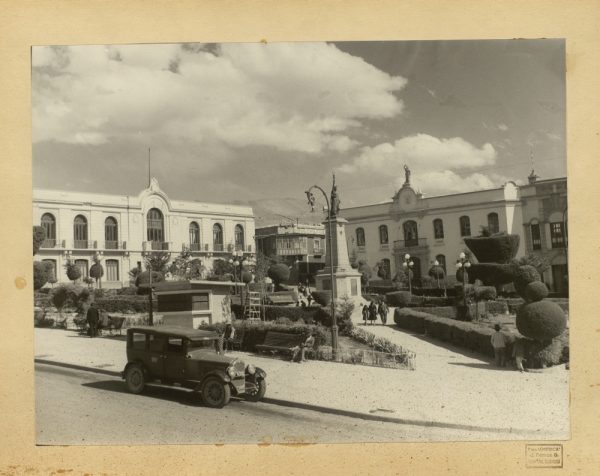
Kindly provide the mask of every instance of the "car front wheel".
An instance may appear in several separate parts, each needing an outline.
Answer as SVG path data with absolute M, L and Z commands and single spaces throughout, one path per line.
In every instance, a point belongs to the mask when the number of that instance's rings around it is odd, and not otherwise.
M 256 402 L 260 401 L 264 396 L 266 392 L 267 386 L 266 380 L 260 378 L 256 385 L 252 384 L 248 385 L 245 395 L 245 399 L 249 401 Z
M 125 375 L 127 387 L 129 391 L 134 394 L 140 394 L 144 389 L 146 380 L 143 369 L 140 365 L 136 364 L 129 366 Z
M 221 408 L 229 403 L 231 395 L 231 391 L 229 385 L 223 382 L 219 379 L 215 377 L 210 377 L 203 383 L 201 392 L 204 402 L 209 406 L 215 408 Z

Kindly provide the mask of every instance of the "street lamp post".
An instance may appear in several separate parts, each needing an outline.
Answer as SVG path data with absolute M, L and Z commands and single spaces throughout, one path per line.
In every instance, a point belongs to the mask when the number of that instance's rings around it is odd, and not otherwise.
M 464 252 L 461 252 L 457 261 L 456 266 L 457 270 L 463 269 L 463 274 L 462 278 L 463 286 L 463 293 L 464 305 L 467 309 L 467 299 L 466 286 L 468 277 L 467 272 L 471 265 L 471 264 Z
M 412 286 L 411 281 L 412 268 L 414 267 L 414 263 L 411 259 L 411 258 L 410 254 L 406 253 L 404 257 L 403 266 L 405 268 L 409 285 L 409 293 L 412 294 Z
M 330 203 L 327 193 L 320 187 L 316 185 L 314 185 L 305 192 L 312 212 L 314 212 L 315 202 L 315 198 L 312 192 L 315 189 L 319 190 L 323 195 L 325 199 L 327 207 L 328 231 L 328 238 L 330 275 L 331 297 L 332 332 L 332 350 L 334 358 L 336 357 L 338 349 L 338 331 L 337 320 L 335 312 L 335 293 L 334 270 L 332 239 L 332 220 L 336 215 L 339 204 L 337 203 Z M 336 197 L 334 195 L 335 187 L 335 175 L 334 177 L 334 184 L 332 190 L 332 199 Z M 333 205 L 336 209 L 332 209 Z
M 440 288 L 439 277 L 439 271 L 437 268 L 439 268 L 439 261 L 437 260 L 434 261 L 434 266 L 436 267 L 436 273 L 435 271 L 437 283 L 438 290 Z
M 151 263 L 149 259 L 150 255 L 149 253 L 143 253 L 143 256 L 146 261 L 146 263 L 149 275 L 149 316 L 148 325 L 153 327 L 153 307 L 152 284 L 152 267 Z

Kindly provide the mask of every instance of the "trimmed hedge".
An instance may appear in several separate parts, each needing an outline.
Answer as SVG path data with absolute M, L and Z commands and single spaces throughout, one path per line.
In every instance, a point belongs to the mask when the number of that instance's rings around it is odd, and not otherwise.
M 529 302 L 535 302 L 543 300 L 548 294 L 548 289 L 546 285 L 540 281 L 535 281 L 530 283 L 525 287 L 524 294 L 525 299 Z
M 98 309 L 99 310 L 107 312 L 128 313 L 145 313 L 149 312 L 149 298 L 145 296 L 117 295 L 106 298 L 98 298 L 94 300 Z M 153 300 L 153 309 L 156 310 L 156 300 Z
M 550 301 L 539 301 L 524 304 L 518 311 L 516 317 L 516 322 L 517 328 L 521 334 L 532 339 L 540 341 L 548 341 L 562 334 L 566 327 L 566 317 L 563 311 L 557 304 Z
M 530 265 L 524 265 L 518 267 L 515 272 L 514 281 L 513 283 L 516 291 L 523 298 L 525 298 L 525 289 L 529 283 L 537 281 L 541 281 L 540 275 L 536 268 Z
M 520 236 L 511 234 L 498 234 L 487 237 L 478 237 L 464 238 L 464 243 L 473 253 L 479 263 L 509 263 L 516 255 L 520 241 Z
M 329 306 L 331 302 L 331 291 L 312 291 L 311 295 L 317 304 L 319 304 L 322 306 Z
M 309 306 L 305 307 L 297 306 L 264 306 L 265 312 L 265 321 L 274 321 L 280 318 L 286 318 L 293 322 L 301 320 L 308 324 L 314 323 L 321 308 L 316 306 Z M 244 319 L 242 306 L 239 304 L 232 304 L 231 309 L 237 320 L 242 320 Z
M 319 346 L 328 344 L 328 330 L 321 326 L 302 324 L 280 324 L 273 322 L 260 322 L 234 321 L 233 326 L 237 333 L 243 332 L 243 338 L 241 346 L 242 350 L 253 352 L 257 351 L 255 346 L 263 343 L 268 331 L 272 331 L 293 334 L 299 334 L 306 338 L 311 332 L 315 333 L 315 346 Z M 208 330 L 213 330 L 222 333 L 224 332 L 225 323 L 219 323 L 211 325 L 201 325 L 199 329 Z
M 483 263 L 472 263 L 468 271 L 468 281 L 473 284 L 476 280 L 480 280 L 485 286 L 497 286 L 512 283 L 514 279 L 514 275 L 516 267 L 511 264 Z M 458 280 L 462 282 L 462 278 Z

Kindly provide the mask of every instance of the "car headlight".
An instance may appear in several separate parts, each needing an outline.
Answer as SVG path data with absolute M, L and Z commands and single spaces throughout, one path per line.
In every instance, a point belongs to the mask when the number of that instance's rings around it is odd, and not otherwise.
M 228 374 L 230 378 L 235 378 L 237 375 L 236 371 L 233 366 L 229 366 L 227 370 L 227 374 Z
M 249 374 L 253 375 L 256 371 L 256 369 L 252 364 L 248 364 L 246 370 Z

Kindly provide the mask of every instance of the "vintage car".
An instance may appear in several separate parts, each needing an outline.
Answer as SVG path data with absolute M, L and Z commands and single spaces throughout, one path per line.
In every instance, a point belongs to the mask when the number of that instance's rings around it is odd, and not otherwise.
M 129 328 L 127 332 L 127 364 L 122 374 L 129 391 L 135 394 L 141 393 L 147 383 L 159 382 L 164 385 L 172 385 L 176 384 L 200 393 L 205 403 L 211 407 L 219 408 L 228 404 L 232 395 L 241 396 L 248 401 L 258 401 L 264 397 L 266 390 L 266 372 L 250 364 L 246 365 L 241 359 L 224 355 L 220 352 L 219 337 L 215 332 L 169 326 L 139 327 Z

